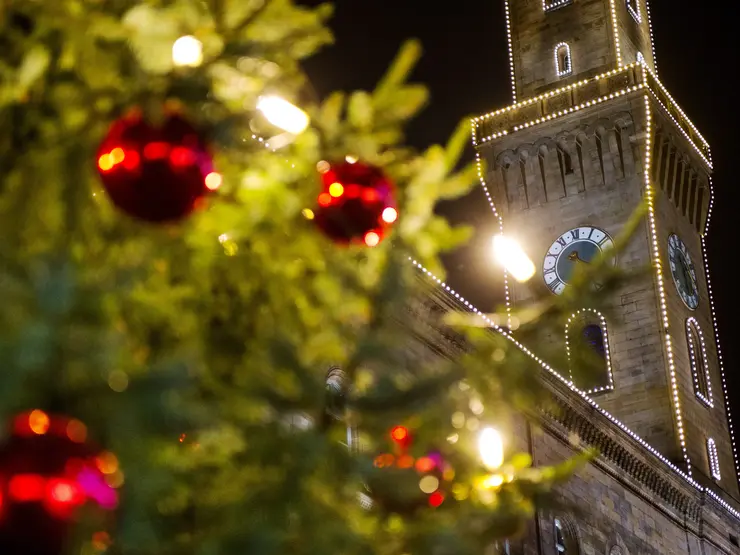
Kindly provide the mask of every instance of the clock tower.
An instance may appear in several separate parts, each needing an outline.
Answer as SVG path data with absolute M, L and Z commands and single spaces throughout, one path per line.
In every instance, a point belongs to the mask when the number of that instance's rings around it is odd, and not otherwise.
M 562 348 L 569 353 L 580 344 L 595 349 L 604 362 L 602 376 L 581 377 L 571 368 L 553 368 L 567 385 L 582 394 L 620 429 L 629 431 L 644 450 L 730 506 L 739 496 L 733 433 L 725 387 L 705 249 L 713 198 L 711 153 L 706 141 L 659 80 L 653 51 L 649 7 L 646 0 L 504 0 L 514 104 L 473 119 L 474 137 L 486 193 L 504 234 L 518 239 L 538 268 L 536 277 L 555 295 L 567 291 L 574 269 L 609 248 L 638 208 L 646 203 L 648 210 L 642 224 L 613 262 L 625 270 L 651 269 L 612 296 L 608 318 L 587 306 L 572 317 L 562 336 Z M 530 289 L 506 279 L 506 297 L 513 307 L 528 298 Z

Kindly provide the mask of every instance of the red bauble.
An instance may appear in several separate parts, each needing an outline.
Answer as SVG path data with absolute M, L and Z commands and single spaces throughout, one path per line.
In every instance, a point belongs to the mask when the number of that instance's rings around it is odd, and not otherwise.
M 375 246 L 382 240 L 387 229 L 398 217 L 393 194 L 393 185 L 380 168 L 359 162 L 341 162 L 328 165 L 321 175 L 323 187 L 318 199 L 315 220 L 320 230 L 336 243 L 347 244 L 354 242 L 363 242 L 368 246 Z
M 204 202 L 204 196 L 211 190 L 215 190 L 221 183 L 221 176 L 213 170 L 212 158 L 203 140 L 193 126 L 180 115 L 172 114 L 168 115 L 161 126 L 155 127 L 144 120 L 140 113 L 134 112 L 127 116 L 114 122 L 99 149 L 97 165 L 104 186 L 114 204 L 129 215 L 150 222 L 164 222 L 178 220 L 188 215 Z
M 115 456 L 98 450 L 86 441 L 86 427 L 80 422 L 71 418 L 50 416 L 39 409 L 18 415 L 14 420 L 11 435 L 0 447 L 0 553 L 32 555 L 58 555 L 64 552 L 71 527 L 82 505 L 93 505 L 100 524 L 106 525 L 118 503 L 118 494 L 112 485 L 119 473 Z M 105 531 L 97 531 L 93 543 L 104 544 L 109 538 Z
M 428 507 L 437 508 L 445 501 L 454 472 L 450 464 L 445 461 L 439 452 L 433 451 L 419 458 L 415 458 L 405 450 L 399 454 L 382 453 L 374 458 L 374 467 L 378 470 L 370 476 L 366 484 L 373 502 L 385 511 L 408 514 Z
M 381 470 L 372 475 L 366 485 L 374 502 L 385 511 L 400 513 L 412 513 L 425 507 L 437 508 L 444 502 L 449 483 L 454 478 L 454 471 L 449 463 L 445 461 L 440 452 L 432 451 L 421 457 L 415 458 L 408 452 L 413 441 L 409 429 L 404 426 L 394 426 L 389 435 L 395 448 L 396 454 L 382 453 L 374 458 L 374 467 Z

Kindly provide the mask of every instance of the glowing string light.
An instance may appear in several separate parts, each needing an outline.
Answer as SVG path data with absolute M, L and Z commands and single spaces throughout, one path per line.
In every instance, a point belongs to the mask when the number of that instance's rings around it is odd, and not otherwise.
M 691 317 L 686 320 L 686 329 L 688 346 L 694 386 L 696 396 L 703 402 L 710 407 L 714 407 L 711 383 L 711 379 L 707 362 L 707 357 L 705 341 L 702 331 L 696 319 Z M 706 386 L 706 396 L 700 384 L 699 372 L 704 375 Z M 693 335 L 698 338 L 699 345 L 695 346 L 692 340 Z M 701 353 L 695 352 L 696 347 L 700 349 Z
M 573 0 L 542 0 L 542 4 L 544 12 L 549 12 L 573 3 Z
M 653 137 L 653 117 L 649 97 L 645 94 L 644 101 L 646 113 L 645 166 L 644 174 L 645 196 L 648 209 L 648 218 L 651 242 L 652 243 L 651 256 L 659 293 L 659 302 L 662 318 L 665 351 L 670 375 L 670 386 L 676 421 L 677 434 L 689 476 L 692 476 L 691 463 L 686 444 L 686 440 L 682 414 L 672 342 L 669 330 L 669 323 L 665 289 L 662 272 L 662 259 L 660 253 L 654 204 L 655 197 L 650 175 Z
M 740 477 L 740 466 L 738 462 L 738 455 L 736 445 L 734 428 L 732 418 L 732 414 L 725 375 L 724 369 L 723 358 L 719 336 L 718 324 L 713 299 L 713 291 L 710 276 L 708 269 L 708 259 L 704 236 L 701 237 L 703 259 L 707 285 L 711 311 L 716 350 L 722 384 L 722 390 L 725 402 L 724 404 L 731 442 L 732 453 L 737 477 Z M 710 189 L 711 187 L 711 178 L 710 180 Z
M 413 258 L 409 258 L 410 262 L 435 283 L 461 303 L 472 312 L 481 318 L 487 325 L 512 343 L 530 358 L 536 362 L 545 370 L 558 379 L 591 406 L 633 439 L 670 469 L 698 491 L 705 492 L 716 502 L 740 522 L 740 512 L 731 506 L 713 491 L 700 485 L 688 474 L 668 459 L 618 419 L 599 405 L 584 392 L 572 385 L 557 371 L 520 342 L 515 339 L 511 333 L 495 324 L 487 315 L 479 310 L 462 296 Z
M 621 68 L 623 64 L 622 65 L 621 45 L 620 47 L 619 28 L 615 0 L 610 0 L 610 5 L 612 24 L 614 39 L 615 49 L 617 61 L 617 66 Z
M 572 64 L 571 49 L 567 43 L 561 42 L 556 45 L 554 49 L 554 54 L 556 73 L 558 77 L 562 77 L 571 74 L 573 70 Z M 561 49 L 565 50 L 564 56 L 561 56 Z M 563 67 L 561 67 L 561 59 L 562 57 Z
M 713 438 L 707 438 L 707 452 L 710 465 L 710 470 L 712 477 L 717 480 L 721 479 L 720 465 L 719 460 L 716 444 Z
M 513 102 L 517 102 L 517 96 L 516 81 L 514 61 L 513 53 L 511 21 L 509 0 L 505 0 L 505 18 L 507 35 L 508 49 L 512 95 Z
M 570 113 L 643 88 L 653 96 L 663 110 L 676 125 L 711 170 L 711 154 L 708 143 L 673 99 L 657 77 L 654 46 L 649 3 L 646 8 L 653 52 L 653 67 L 648 67 L 645 60 L 623 67 L 614 0 L 610 0 L 618 64 L 619 68 L 598 76 L 516 103 L 516 96 L 508 0 L 506 4 L 510 64 L 515 103 L 509 106 L 471 120 L 473 142 L 475 146 L 509 134 L 513 129 L 500 130 L 482 139 L 477 128 L 485 122 L 497 116 L 547 99 L 558 94 L 580 88 L 590 83 L 610 77 L 638 65 L 643 68 L 638 77 L 640 81 L 635 86 L 582 103 L 578 106 L 556 112 L 521 125 L 514 126 L 513 131 L 529 128 L 534 125 L 547 122 Z M 740 513 L 712 491 L 698 485 L 690 476 L 691 468 L 685 448 L 685 440 L 673 360 L 671 336 L 667 332 L 664 339 L 672 377 L 671 384 L 682 446 L 688 465 L 688 474 L 676 466 L 610 414 L 602 409 L 583 392 L 571 387 L 620 428 L 625 431 L 675 472 L 700 491 L 704 491 L 723 508 L 740 520 Z M 511 340 L 546 369 L 565 381 L 560 375 L 525 347 L 512 338 L 509 332 L 500 328 L 457 293 L 439 280 L 417 262 L 412 260 L 414 264 L 473 312 L 479 315 L 492 327 Z M 737 454 L 719 342 L 713 304 L 711 286 L 707 271 L 707 278 L 719 363 L 736 472 L 740 476 Z M 503 221 L 497 211 L 483 175 L 480 153 L 477 153 L 477 162 L 482 186 L 503 234 Z M 652 197 L 652 187 L 649 181 L 652 136 L 647 143 L 647 159 L 646 184 Z M 710 179 L 710 203 L 704 230 L 705 235 L 711 218 L 714 197 Z M 645 103 L 648 108 L 648 135 L 652 134 L 652 115 L 645 95 Z M 665 306 L 665 293 L 660 277 L 661 302 Z M 702 248 L 706 264 L 705 236 L 701 236 Z M 663 103 L 658 91 L 670 102 L 670 109 Z M 510 313 L 508 285 L 506 286 L 507 309 Z M 654 218 L 651 227 L 651 234 L 655 237 Z M 660 260 L 658 255 L 657 270 L 660 274 Z M 667 317 L 664 313 L 663 321 L 667 328 Z M 688 126 L 693 135 L 684 129 L 684 125 Z M 672 115 L 674 109 L 681 117 Z M 547 5 L 543 0 L 543 8 Z
M 658 75 L 657 59 L 656 55 L 653 35 L 653 31 L 651 19 L 650 6 L 650 0 L 645 0 L 648 23 L 648 27 L 649 31 L 653 63 L 652 68 L 656 76 Z

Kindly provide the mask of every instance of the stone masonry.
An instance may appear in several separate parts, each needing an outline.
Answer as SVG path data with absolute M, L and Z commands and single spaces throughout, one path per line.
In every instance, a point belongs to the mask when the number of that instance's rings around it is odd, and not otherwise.
M 575 511 L 539 514 L 525 536 L 500 549 L 510 554 L 740 554 L 740 491 L 723 390 L 703 246 L 711 203 L 711 159 L 708 146 L 655 75 L 647 0 L 505 0 L 516 104 L 474 119 L 474 142 L 484 168 L 484 184 L 495 208 L 491 217 L 501 219 L 504 233 L 516 237 L 539 268 L 536 278 L 542 285 L 544 256 L 553 241 L 567 230 L 581 226 L 598 227 L 616 238 L 639 206 L 648 201 L 653 219 L 645 219 L 615 261 L 624 270 L 650 269 L 611 297 L 607 341 L 614 387 L 598 393 L 583 394 L 566 369 L 543 366 L 543 378 L 559 410 L 537 414 L 521 421 L 522 448 L 530 451 L 536 464 L 551 464 L 567 458 L 583 446 L 595 446 L 602 454 L 558 492 Z M 467 347 L 437 320 L 447 310 L 471 310 L 445 288 L 432 288 L 428 296 L 423 340 L 428 356 L 456 357 Z M 673 284 L 667 241 L 672 233 L 682 238 L 695 269 L 699 303 L 693 311 L 684 303 Z M 692 362 L 686 326 L 691 322 L 700 330 L 706 348 Z M 702 368 L 704 358 L 712 401 L 701 401 L 694 367 Z M 516 286 L 509 280 L 509 297 L 514 308 L 531 297 L 529 286 Z M 720 478 L 711 472 L 707 441 L 710 437 L 716 446 Z M 565 349 L 565 334 L 550 339 L 553 347 Z M 569 59 L 557 58 L 560 44 L 567 44 Z

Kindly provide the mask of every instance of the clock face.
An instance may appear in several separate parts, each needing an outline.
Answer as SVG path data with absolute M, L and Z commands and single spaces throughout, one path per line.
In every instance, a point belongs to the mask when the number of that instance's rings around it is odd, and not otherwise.
M 668 250 L 671 272 L 675 286 L 684 303 L 689 309 L 693 310 L 697 308 L 699 300 L 699 295 L 695 268 L 691 260 L 688 250 L 682 240 L 677 235 L 673 234 L 668 238 Z
M 544 280 L 549 289 L 556 294 L 561 294 L 569 283 L 575 270 L 579 264 L 589 264 L 604 250 L 613 247 L 613 240 L 603 229 L 587 226 L 572 229 L 562 234 L 550 247 L 544 258 L 543 267 L 543 274 Z

